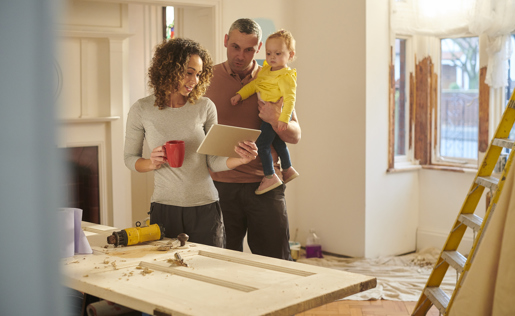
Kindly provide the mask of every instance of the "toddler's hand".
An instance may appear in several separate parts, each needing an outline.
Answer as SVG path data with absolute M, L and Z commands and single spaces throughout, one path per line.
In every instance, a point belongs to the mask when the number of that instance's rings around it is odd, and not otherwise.
M 235 96 L 231 98 L 231 104 L 234 106 L 238 104 L 238 103 L 241 99 L 241 95 L 237 94 Z
M 278 130 L 281 131 L 285 131 L 287 129 L 288 125 L 288 123 L 285 123 L 281 121 L 278 121 Z

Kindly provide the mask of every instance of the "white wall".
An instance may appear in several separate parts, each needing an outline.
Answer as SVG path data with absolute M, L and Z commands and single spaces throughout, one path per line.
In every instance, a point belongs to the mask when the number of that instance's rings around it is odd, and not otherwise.
M 365 1 L 328 1 L 317 1 L 315 6 L 312 1 L 296 1 L 293 11 L 295 18 L 293 33 L 297 41 L 298 58 L 296 65 L 298 72 L 298 83 L 296 108 L 302 128 L 302 140 L 296 147 L 296 155 L 292 161 L 301 175 L 296 183 L 295 199 L 291 225 L 292 229 L 299 228 L 299 240 L 303 245 L 310 228 L 314 228 L 321 239 L 324 251 L 358 257 L 364 256 L 365 238 L 365 167 L 366 80 Z
M 365 257 L 372 257 L 407 253 L 416 250 L 416 230 L 418 222 L 418 197 L 419 187 L 417 171 L 386 174 L 388 166 L 388 132 L 389 128 L 388 115 L 388 83 L 390 56 L 389 8 L 388 1 L 368 0 L 366 6 L 366 159 L 366 188 Z
M 215 44 L 216 39 L 215 34 L 213 11 L 212 8 L 206 7 L 207 8 L 199 7 L 185 7 L 177 9 L 176 16 L 179 15 L 181 23 L 177 25 L 177 29 L 178 35 L 182 37 L 194 39 L 199 42 L 202 46 L 210 52 L 214 61 L 216 60 L 215 51 L 216 53 Z
M 420 201 L 419 212 L 420 216 L 418 225 L 417 236 L 417 249 L 421 249 L 432 246 L 438 248 L 442 248 L 455 222 L 475 177 L 475 173 L 462 173 L 432 170 L 420 170 Z M 461 253 L 468 253 L 472 245 L 472 233 L 471 229 L 467 229 L 464 239 L 463 239 L 459 249 Z M 485 195 L 487 190 L 485 190 L 481 199 L 478 204 L 475 214 L 481 217 L 484 217 L 486 209 Z

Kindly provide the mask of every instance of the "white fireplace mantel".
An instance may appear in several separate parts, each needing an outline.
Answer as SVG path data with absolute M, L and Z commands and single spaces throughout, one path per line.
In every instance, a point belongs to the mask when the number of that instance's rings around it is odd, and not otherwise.
M 133 34 L 129 33 L 127 4 L 95 2 L 74 1 L 69 3 L 65 20 L 61 26 L 59 35 L 61 48 L 57 63 L 62 75 L 60 82 L 62 89 L 58 97 L 58 118 L 60 137 L 60 144 L 66 147 L 78 144 L 101 144 L 100 161 L 105 161 L 101 167 L 105 176 L 102 195 L 106 197 L 101 210 L 102 224 L 120 227 L 132 227 L 131 184 L 130 170 L 124 166 L 123 152 L 125 133 L 125 118 L 130 107 L 128 94 L 129 68 L 129 47 L 128 40 Z

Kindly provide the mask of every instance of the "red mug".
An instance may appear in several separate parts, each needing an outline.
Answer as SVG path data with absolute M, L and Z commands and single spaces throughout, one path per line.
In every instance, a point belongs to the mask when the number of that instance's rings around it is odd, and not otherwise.
M 182 166 L 184 160 L 185 150 L 185 145 L 184 141 L 178 140 L 172 140 L 165 143 L 165 150 L 167 161 L 170 166 L 170 167 L 177 168 Z

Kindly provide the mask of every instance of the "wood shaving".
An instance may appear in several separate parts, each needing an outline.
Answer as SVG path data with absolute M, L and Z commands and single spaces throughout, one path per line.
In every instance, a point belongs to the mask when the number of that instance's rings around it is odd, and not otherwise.
M 89 275 L 85 274 L 87 275 L 82 276 L 85 277 L 89 277 Z
M 111 264 L 114 268 L 115 270 L 119 269 L 117 267 L 116 260 L 112 262 L 111 263 Z
M 181 266 L 188 267 L 188 265 L 183 261 L 175 259 L 167 259 L 167 263 L 170 263 L 177 266 Z
M 102 262 L 105 264 L 109 264 L 111 262 L 107 259 L 106 259 Z
M 136 269 L 144 269 L 140 266 L 136 266 Z
M 155 272 L 147 267 L 145 267 L 143 271 L 141 273 L 144 275 L 149 274 L 153 272 Z

